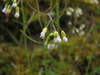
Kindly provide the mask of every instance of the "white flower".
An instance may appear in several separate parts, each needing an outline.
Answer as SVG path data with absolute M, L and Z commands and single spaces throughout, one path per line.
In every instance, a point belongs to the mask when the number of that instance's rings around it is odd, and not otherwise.
M 69 11 L 67 11 L 66 14 L 70 16 L 73 14 Z
M 78 17 L 83 14 L 82 9 L 80 8 L 76 8 L 75 13 L 76 17 Z
M 49 43 L 47 49 L 51 49 L 51 45 Z
M 59 45 L 62 41 L 58 36 L 57 41 L 57 42 Z
M 80 24 L 82 25 L 78 28 L 81 30 L 83 30 L 85 28 L 85 24 Z
M 45 35 L 45 33 L 43 32 L 40 33 L 40 38 L 43 39 L 44 39 Z
M 51 50 L 55 48 L 55 44 L 48 44 L 48 47 L 47 48 Z
M 48 44 L 46 40 L 45 44 L 47 47 Z
M 67 42 L 68 40 L 68 38 L 64 36 L 63 39 L 64 42 Z
M 5 7 L 4 9 L 3 7 L 2 12 L 5 13 L 6 11 Z
M 44 39 L 45 35 L 47 31 L 47 28 L 43 28 L 42 32 L 40 34 L 40 38 L 43 39 Z
M 85 28 L 85 24 L 82 24 L 82 27 Z
M 82 30 L 79 34 L 79 36 L 81 36 L 85 34 L 84 30 L 83 32 Z
M 79 29 L 82 30 L 83 30 L 83 27 L 80 26 Z
M 76 32 L 79 33 L 79 29 L 77 28 L 76 27 Z
M 57 38 L 54 38 L 53 41 L 53 43 L 57 43 Z
M 6 9 L 6 14 L 9 14 L 11 10 L 10 9 Z
M 4 8 L 2 10 L 3 13 L 8 14 L 10 13 L 11 9 L 6 8 L 8 9 Z
M 68 25 L 72 25 L 72 22 L 68 22 Z
M 78 61 L 79 57 L 77 54 L 75 57 L 75 61 Z
M 15 18 L 19 18 L 20 15 L 17 11 L 14 16 Z
M 56 38 L 54 38 L 53 41 L 55 43 L 61 44 L 59 43 L 61 43 L 61 39 L 58 37 Z
M 74 9 L 70 7 L 68 9 L 72 12 L 74 12 Z
M 51 47 L 51 49 L 54 49 L 55 48 L 55 44 L 52 44 Z
M 12 7 L 16 7 L 17 5 L 17 3 L 13 3 L 12 6 Z

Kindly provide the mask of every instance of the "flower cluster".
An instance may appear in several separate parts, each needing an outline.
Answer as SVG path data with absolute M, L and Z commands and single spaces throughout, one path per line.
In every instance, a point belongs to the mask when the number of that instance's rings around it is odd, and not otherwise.
M 3 13 L 8 14 L 11 12 L 12 8 L 12 7 L 16 8 L 16 12 L 14 16 L 16 18 L 18 18 L 20 16 L 19 11 L 19 7 L 17 6 L 18 4 L 17 0 L 11 0 L 13 1 L 4 0 L 8 2 L 6 3 L 4 8 L 2 10 Z
M 79 36 L 81 36 L 85 34 L 86 33 L 82 30 L 85 28 L 85 24 L 81 24 L 79 28 L 73 28 L 72 32 L 73 34 L 78 33 L 79 33 Z
M 73 15 L 72 14 L 73 11 L 74 13 L 74 9 L 70 7 L 66 10 L 66 14 L 69 16 Z
M 6 4 L 4 8 L 2 10 L 3 13 L 8 14 L 11 12 L 12 7 L 13 6 L 9 5 Z
M 83 14 L 82 9 L 78 7 L 78 8 L 75 9 L 75 13 L 76 17 L 78 17 Z
M 77 28 L 73 28 L 72 32 L 73 34 L 78 33 L 79 33 L 79 29 Z
M 50 34 L 47 38 L 45 42 L 46 47 L 47 45 L 47 49 L 53 50 L 51 49 L 57 49 L 59 43 L 60 44 L 62 41 L 58 32 L 58 31 L 55 30 L 54 32 L 50 33 Z M 61 35 L 64 42 L 67 42 L 68 40 L 64 31 L 62 29 L 61 31 Z M 45 35 L 47 31 L 47 28 L 44 28 L 40 34 L 40 38 L 44 39 Z
M 96 4 L 100 3 L 97 1 L 99 0 L 90 0 L 90 3 L 93 4 L 95 3 Z

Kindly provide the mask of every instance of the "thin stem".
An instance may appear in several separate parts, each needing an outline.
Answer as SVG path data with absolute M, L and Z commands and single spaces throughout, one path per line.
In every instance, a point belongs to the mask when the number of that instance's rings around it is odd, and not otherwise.
M 32 73 L 32 69 L 31 64 L 30 64 L 28 55 L 27 44 L 26 36 L 24 36 L 24 44 L 25 42 L 24 47 L 25 45 L 24 49 L 25 47 L 26 56 L 28 63 L 28 65 L 30 69 L 30 74 L 33 75 Z M 25 21 L 25 16 L 23 4 L 23 1 L 21 0 L 22 13 L 23 17 L 23 26 L 24 24 L 23 28 L 23 32 L 26 33 L 25 26 L 26 26 Z
M 27 0 L 25 0 L 27 4 L 30 8 L 33 9 L 35 12 L 38 12 L 38 13 L 43 14 L 47 13 L 49 10 L 51 11 L 55 8 L 56 5 L 56 6 L 59 0 L 56 0 L 55 4 L 54 5 L 53 8 L 51 9 L 51 7 L 49 7 L 46 11 L 44 11 L 44 13 L 42 13 L 40 12 L 31 6 Z M 51 10 L 50 10 L 51 9 Z
M 17 5 L 20 3 L 20 0 L 18 0 Z
M 34 10 L 31 15 L 31 16 L 27 22 L 26 26 L 25 27 L 25 31 L 32 20 L 33 17 L 35 13 Z
M 45 68 L 45 75 L 47 75 L 47 62 L 46 53 L 46 49 L 45 47 L 44 54 L 44 58 L 45 64 L 44 62 Z
M 36 43 L 42 43 L 44 42 L 39 42 L 31 38 L 27 35 L 26 34 L 26 33 L 21 30 L 19 31 L 22 32 L 25 36 L 26 37 L 32 41 Z
M 65 6 L 62 13 L 61 12 L 61 16 L 60 14 L 57 18 L 53 19 L 55 20 L 59 18 L 63 15 L 66 10 L 66 4 L 67 6 L 66 0 L 65 1 Z
M 53 4 L 53 0 L 50 0 L 50 7 L 52 10 Z M 52 25 L 50 23 L 50 31 L 52 31 Z M 52 12 L 52 11 L 51 10 L 51 12 Z
M 52 22 L 52 24 L 55 31 L 56 29 L 56 28 L 53 22 L 53 20 L 49 13 L 47 13 L 47 14 Z
M 51 19 L 50 19 L 46 27 L 48 27 L 51 21 Z
M 59 16 L 59 3 L 58 1 L 56 8 L 57 19 L 56 22 L 58 27 L 60 25 L 59 22 L 60 19 L 58 18 Z M 58 28 L 57 29 L 58 31 Z
M 59 75 L 61 75 L 61 70 L 62 64 L 61 66 L 62 62 L 62 46 L 60 44 L 60 51 L 59 54 L 60 60 L 59 64 L 60 62 L 59 67 Z M 58 18 L 59 16 L 59 3 L 58 1 L 56 8 L 57 19 L 56 20 L 57 25 L 55 26 L 59 27 L 60 25 L 59 21 L 60 23 L 60 19 Z M 56 29 L 59 31 L 59 28 Z
M 29 7 L 33 9 L 35 12 L 40 12 L 34 8 L 29 4 L 27 0 L 25 0 Z
M 53 7 L 50 11 L 52 11 L 56 6 L 59 1 L 60 0 L 56 0 L 56 1 Z M 45 14 L 47 12 L 46 10 Z
M 43 29 L 43 26 L 41 22 L 40 16 L 40 12 L 38 0 L 36 0 L 37 8 L 39 12 L 38 13 L 39 16 L 38 17 L 39 22 L 42 29 Z

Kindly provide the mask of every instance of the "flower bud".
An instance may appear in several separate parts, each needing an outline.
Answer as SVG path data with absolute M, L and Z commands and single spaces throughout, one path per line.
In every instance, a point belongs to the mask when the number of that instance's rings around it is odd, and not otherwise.
M 64 42 L 68 42 L 68 38 L 64 36 L 63 39 Z
M 15 0 L 13 0 L 12 7 L 16 7 L 17 5 L 17 1 Z
M 67 35 L 65 33 L 62 29 L 61 34 L 62 38 L 63 37 Z
M 20 14 L 19 13 L 19 7 L 16 7 L 16 12 L 14 16 L 15 18 L 19 18 Z
M 63 36 L 63 41 L 65 42 L 69 41 L 68 40 L 64 31 L 62 29 L 61 34 L 62 38 Z
M 59 43 L 57 44 L 61 43 L 61 39 L 59 33 L 56 31 L 54 31 L 54 37 L 53 42 L 55 43 Z
M 44 28 L 40 34 L 40 38 L 43 39 L 44 39 L 45 35 L 47 31 L 47 28 Z
M 4 8 L 2 10 L 3 13 L 7 14 L 8 6 L 8 4 L 6 4 Z

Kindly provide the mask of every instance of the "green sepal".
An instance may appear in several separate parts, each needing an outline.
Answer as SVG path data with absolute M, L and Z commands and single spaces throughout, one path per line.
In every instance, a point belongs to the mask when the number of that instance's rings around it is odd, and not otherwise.
M 67 35 L 65 33 L 62 29 L 61 34 L 62 38 L 63 37 Z

